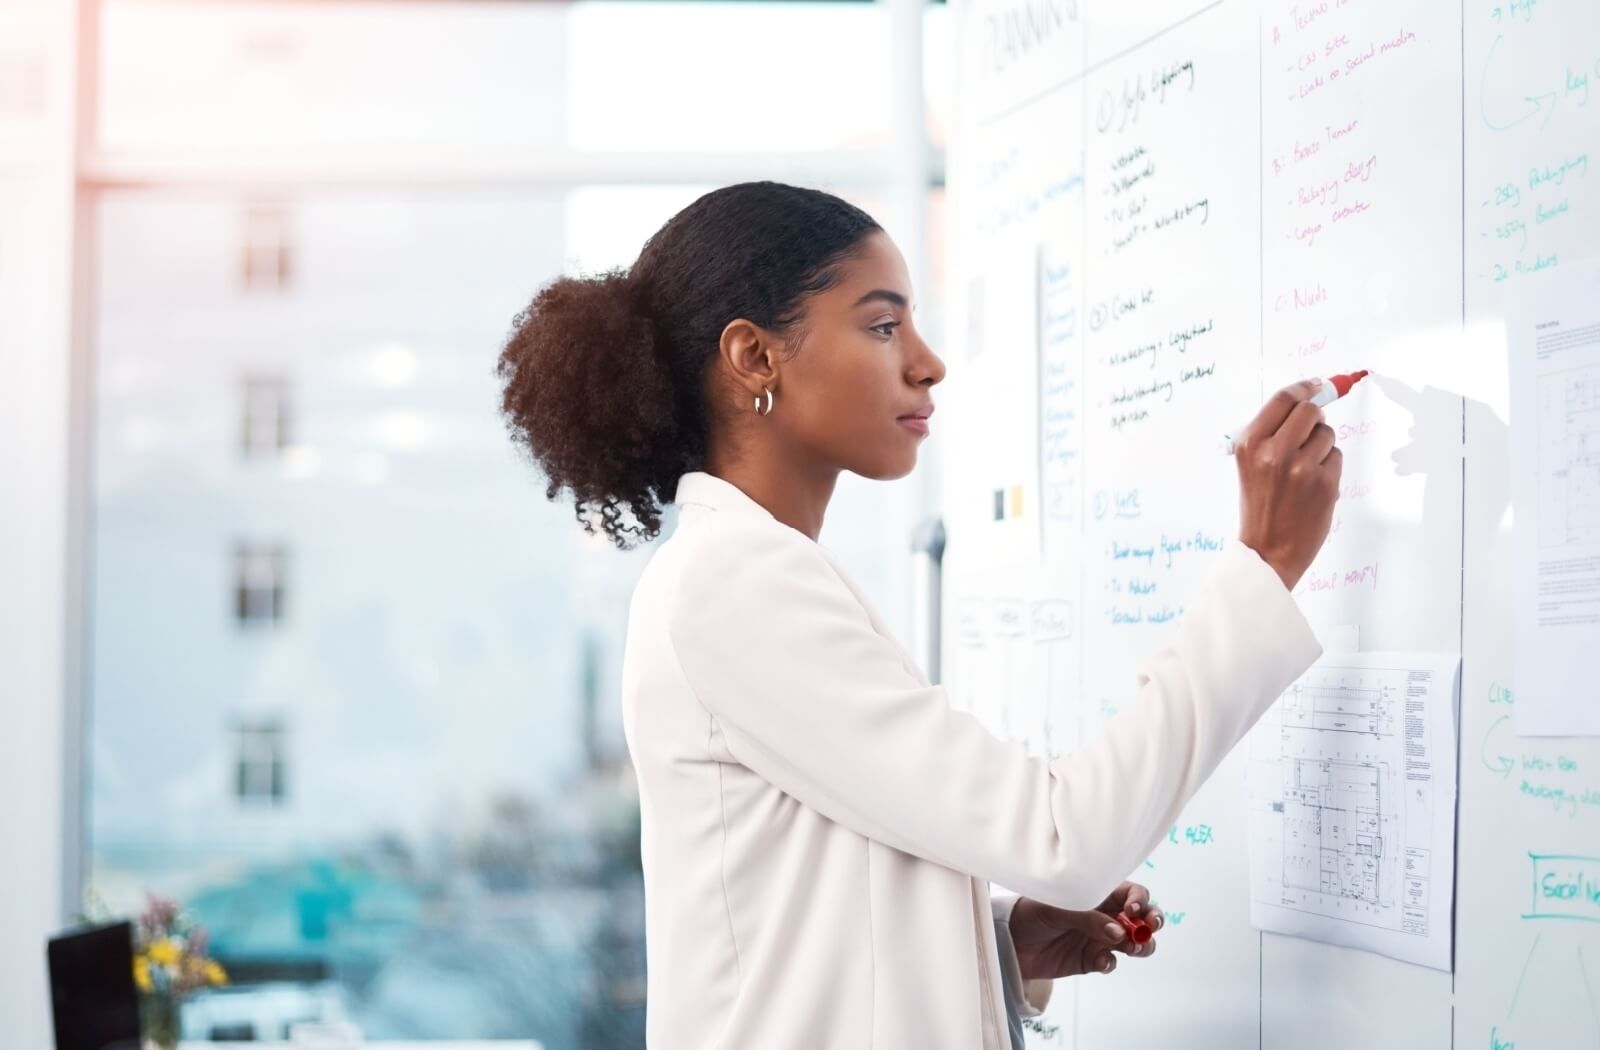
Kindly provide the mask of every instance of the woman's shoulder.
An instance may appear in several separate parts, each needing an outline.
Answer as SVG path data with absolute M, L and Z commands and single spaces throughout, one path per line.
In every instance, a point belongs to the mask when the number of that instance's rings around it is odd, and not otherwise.
M 728 579 L 795 572 L 830 572 L 830 564 L 819 545 L 807 536 L 767 515 L 718 511 L 703 511 L 682 515 L 677 528 L 664 545 L 657 560 L 669 563 L 664 567 L 679 574 Z
M 852 600 L 849 590 L 819 546 L 807 536 L 771 518 L 752 514 L 707 511 L 680 517 L 678 525 L 653 556 L 635 587 L 629 618 L 636 622 L 679 625 L 711 616 L 730 622 L 762 620 L 776 612 L 796 616 L 809 599 Z

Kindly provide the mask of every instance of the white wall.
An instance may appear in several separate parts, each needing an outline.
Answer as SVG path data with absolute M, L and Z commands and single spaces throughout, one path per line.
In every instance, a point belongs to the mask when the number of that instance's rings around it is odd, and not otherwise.
M 0 0 L 0 319 L 0 669 L 0 857 L 0 1018 L 6 1044 L 20 1050 L 50 1046 L 51 1035 L 44 961 L 44 939 L 62 920 L 62 832 L 65 549 L 68 461 L 69 294 L 71 285 L 73 64 L 74 4 L 69 0 Z

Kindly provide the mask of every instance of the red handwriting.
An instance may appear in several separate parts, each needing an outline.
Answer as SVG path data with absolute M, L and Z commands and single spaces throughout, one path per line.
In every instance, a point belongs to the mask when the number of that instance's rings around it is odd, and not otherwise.
M 1308 342 L 1298 344 L 1296 353 L 1298 357 L 1302 359 L 1314 356 L 1326 349 L 1328 338 L 1326 335 Z
M 1371 206 L 1365 201 L 1358 199 L 1348 204 L 1337 208 L 1332 212 L 1331 221 L 1336 223 L 1369 210 Z
M 1325 132 L 1330 142 L 1339 139 L 1350 133 L 1358 126 L 1359 119 L 1352 119 L 1349 123 L 1341 127 L 1325 126 Z
M 1377 159 L 1377 155 L 1373 154 L 1363 160 L 1349 162 L 1344 177 L 1345 182 L 1359 181 L 1364 182 L 1371 178 Z
M 1306 594 L 1330 593 L 1338 590 L 1370 586 L 1374 592 L 1377 588 L 1380 563 L 1375 562 L 1361 566 L 1308 573 L 1295 590 L 1295 595 Z
M 1277 294 L 1274 303 L 1275 313 L 1291 308 L 1296 312 L 1312 309 L 1328 301 L 1329 295 L 1324 286 L 1319 282 L 1311 286 L 1303 288 L 1297 287 L 1290 292 Z
M 1339 441 L 1347 441 L 1363 437 L 1377 430 L 1379 424 L 1373 420 L 1364 420 L 1354 423 L 1342 423 L 1337 429 L 1336 436 Z

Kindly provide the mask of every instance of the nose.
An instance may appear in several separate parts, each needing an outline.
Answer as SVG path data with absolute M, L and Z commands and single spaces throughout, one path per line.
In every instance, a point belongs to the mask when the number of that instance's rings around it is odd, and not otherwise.
M 944 379 L 946 372 L 945 363 L 919 335 L 916 340 L 916 348 L 908 362 L 908 379 L 914 385 L 936 385 Z

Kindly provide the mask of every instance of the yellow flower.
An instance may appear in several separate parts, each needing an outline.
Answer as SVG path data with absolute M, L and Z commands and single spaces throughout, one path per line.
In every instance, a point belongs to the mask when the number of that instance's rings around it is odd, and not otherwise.
M 204 975 L 208 983 L 212 985 L 223 985 L 228 983 L 228 977 L 224 969 L 215 960 L 207 960 L 204 967 Z
M 136 985 L 140 991 L 147 992 L 152 991 L 152 985 L 149 964 L 149 960 L 142 953 L 134 959 L 133 969 Z
M 156 965 L 169 966 L 177 966 L 182 956 L 182 947 L 175 939 L 167 938 L 152 943 L 147 950 L 150 961 Z

